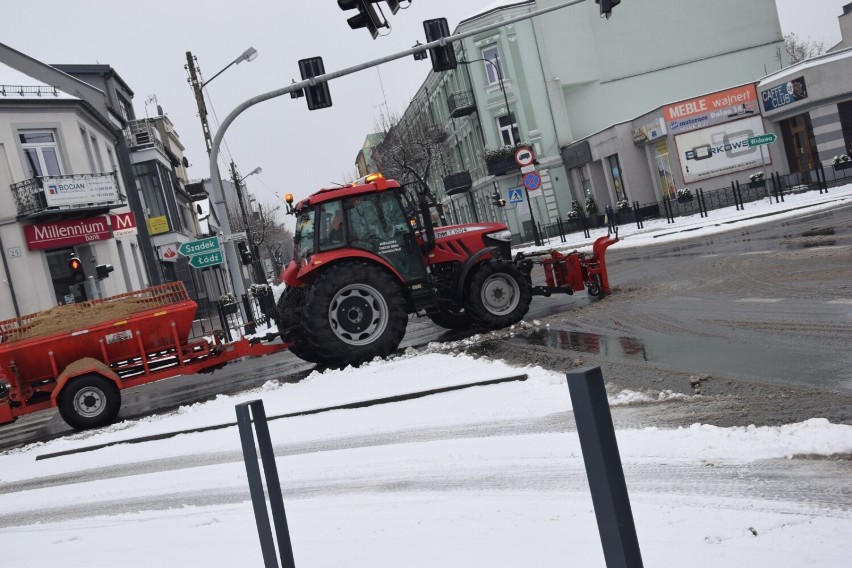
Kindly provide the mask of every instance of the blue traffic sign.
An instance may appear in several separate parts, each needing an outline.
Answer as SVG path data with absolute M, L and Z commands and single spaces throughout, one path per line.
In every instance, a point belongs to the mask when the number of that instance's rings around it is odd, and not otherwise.
M 524 175 L 523 180 L 523 186 L 530 190 L 535 190 L 539 188 L 541 184 L 541 179 L 539 175 L 535 172 L 531 172 Z
M 509 201 L 511 204 L 517 203 L 523 203 L 523 191 L 519 188 L 508 189 Z

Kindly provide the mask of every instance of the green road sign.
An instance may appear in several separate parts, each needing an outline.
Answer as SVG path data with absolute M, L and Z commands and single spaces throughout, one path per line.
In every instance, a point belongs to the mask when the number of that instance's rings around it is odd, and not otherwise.
M 200 269 L 203 268 L 220 265 L 223 261 L 222 252 L 218 250 L 207 253 L 190 256 L 189 263 L 191 267 Z
M 179 247 L 178 252 L 182 255 L 188 257 L 220 250 L 218 239 L 216 236 L 183 243 Z
M 747 142 L 749 146 L 755 146 L 767 144 L 775 142 L 777 140 L 777 136 L 773 133 L 770 133 L 748 138 Z

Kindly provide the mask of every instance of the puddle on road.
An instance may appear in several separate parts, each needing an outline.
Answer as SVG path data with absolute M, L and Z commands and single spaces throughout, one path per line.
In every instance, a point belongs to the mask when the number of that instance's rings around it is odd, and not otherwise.
M 638 337 L 611 336 L 582 332 L 548 329 L 536 331 L 516 339 L 532 344 L 623 359 L 641 360 L 709 374 L 721 372 L 726 373 L 825 386 L 829 384 L 840 385 L 850 380 L 849 371 L 827 370 L 828 361 L 822 359 L 819 366 L 800 353 L 752 345 L 728 343 L 700 338 L 645 335 Z

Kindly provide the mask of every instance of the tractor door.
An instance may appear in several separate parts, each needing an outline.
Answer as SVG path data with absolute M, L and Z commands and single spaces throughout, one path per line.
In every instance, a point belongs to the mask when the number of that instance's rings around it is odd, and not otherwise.
M 378 193 L 347 198 L 343 204 L 347 219 L 349 243 L 352 247 L 371 251 L 384 259 L 398 271 L 406 283 L 426 279 L 426 268 L 413 231 L 403 211 L 398 191 L 386 191 Z

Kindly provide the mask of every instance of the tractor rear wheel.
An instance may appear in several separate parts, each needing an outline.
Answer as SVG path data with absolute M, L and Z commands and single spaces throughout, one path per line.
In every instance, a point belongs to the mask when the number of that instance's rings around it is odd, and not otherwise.
M 109 424 L 113 421 L 119 412 L 121 401 L 120 391 L 113 382 L 98 374 L 92 373 L 77 377 L 71 380 L 63 387 L 58 399 L 58 410 L 64 421 L 74 428 L 79 430 L 95 428 Z
M 408 311 L 402 288 L 386 271 L 375 265 L 357 261 L 334 264 L 318 277 L 308 292 L 303 313 L 302 325 L 311 344 L 317 348 L 317 362 L 331 366 L 356 365 L 373 359 L 390 355 L 399 345 L 404 335 L 408 319 Z
M 491 329 L 497 329 L 514 324 L 521 320 L 528 312 L 531 300 L 531 289 L 528 277 L 516 264 L 507 261 L 491 260 L 482 263 L 471 277 L 466 287 L 465 310 L 471 317 L 474 322 Z
M 302 324 L 302 311 L 305 301 L 306 287 L 295 287 L 287 286 L 281 295 L 276 306 L 276 321 L 282 341 L 290 343 L 289 350 L 296 356 L 308 362 L 317 363 L 316 351 L 309 345 Z

